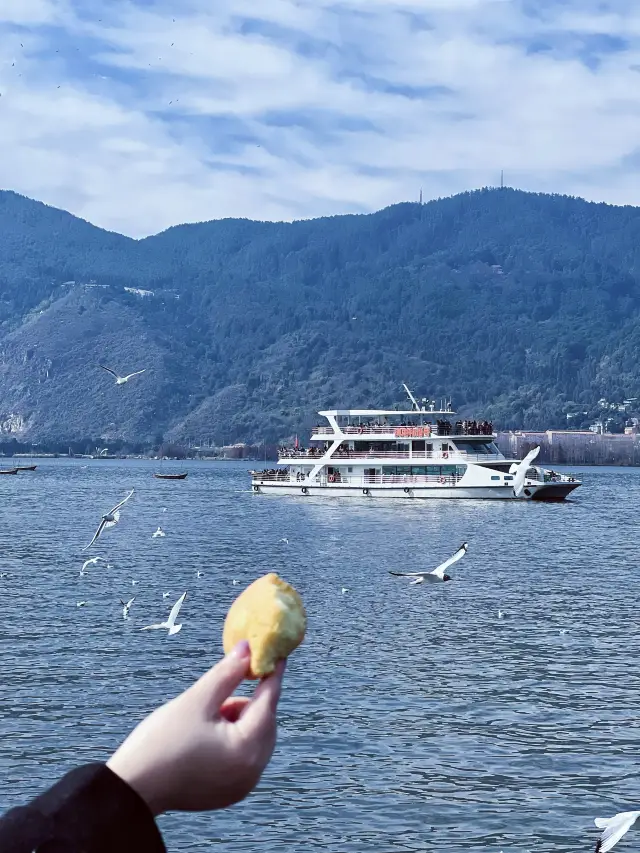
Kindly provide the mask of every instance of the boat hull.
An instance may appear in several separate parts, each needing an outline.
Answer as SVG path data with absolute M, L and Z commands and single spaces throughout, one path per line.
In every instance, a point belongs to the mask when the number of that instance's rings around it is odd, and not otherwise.
M 515 497 L 511 486 L 451 486 L 443 485 L 402 487 L 383 485 L 360 486 L 334 485 L 307 485 L 303 483 L 263 482 L 254 478 L 252 485 L 254 493 L 267 494 L 325 497 L 353 497 L 377 499 L 402 499 L 406 500 L 425 499 L 509 500 L 537 500 L 560 501 L 581 484 L 575 483 L 527 486 L 528 493 L 519 498 Z
M 188 475 L 187 473 L 175 474 L 164 474 L 154 473 L 154 478 L 165 480 L 182 480 L 186 479 Z

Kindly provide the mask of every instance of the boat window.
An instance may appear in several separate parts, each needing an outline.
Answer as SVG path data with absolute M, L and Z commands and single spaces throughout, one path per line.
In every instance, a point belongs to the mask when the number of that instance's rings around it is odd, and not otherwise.
M 483 455 L 499 453 L 499 450 L 494 442 L 471 441 L 457 440 L 456 438 L 456 445 L 459 451 L 471 454 Z
M 409 466 L 397 466 L 397 467 L 396 471 L 398 475 L 411 475 L 411 467 Z
M 414 476 L 422 476 L 426 475 L 427 471 L 426 467 L 424 466 L 412 466 L 411 470 L 411 474 Z
M 425 442 L 423 441 L 413 441 L 412 444 L 412 448 L 413 452 L 424 452 L 425 450 Z
M 513 480 L 513 476 L 509 475 L 505 475 L 504 478 L 505 481 L 511 481 Z
M 353 468 L 352 467 L 348 467 L 347 470 L 348 473 L 352 473 L 353 472 Z
M 500 476 L 496 475 L 492 475 L 491 478 L 492 481 L 500 481 Z

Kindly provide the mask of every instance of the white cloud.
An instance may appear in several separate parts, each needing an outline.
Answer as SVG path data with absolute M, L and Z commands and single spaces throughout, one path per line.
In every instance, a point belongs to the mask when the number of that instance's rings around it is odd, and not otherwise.
M 178 6 L 164 2 L 140 5 L 129 0 L 69 4 L 66 0 L 3 0 L 0 10 L 0 184 L 64 208 L 104 226 L 139 237 L 178 222 L 229 216 L 284 219 L 375 208 L 417 195 L 420 185 L 428 198 L 494 182 L 503 167 L 509 180 L 527 189 L 564 192 L 620 203 L 640 203 L 639 173 L 625 174 L 640 133 L 636 94 L 640 76 L 640 11 L 627 0 L 608 8 L 597 2 L 541 3 L 534 18 L 518 0 L 263 0 L 260 6 L 248 0 L 186 0 Z

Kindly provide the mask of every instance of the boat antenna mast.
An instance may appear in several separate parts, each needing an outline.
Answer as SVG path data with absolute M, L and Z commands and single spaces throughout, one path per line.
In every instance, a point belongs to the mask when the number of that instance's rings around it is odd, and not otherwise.
M 402 382 L 403 387 L 410 399 L 412 403 L 413 407 L 415 411 L 420 411 L 420 408 L 415 398 L 410 390 L 406 384 Z

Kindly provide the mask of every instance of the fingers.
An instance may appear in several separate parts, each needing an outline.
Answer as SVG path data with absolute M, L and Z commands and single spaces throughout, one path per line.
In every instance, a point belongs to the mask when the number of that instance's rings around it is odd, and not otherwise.
M 233 723 L 237 722 L 245 708 L 248 706 L 251 700 L 247 697 L 237 697 L 233 696 L 224 701 L 219 712 L 221 717 L 228 722 Z
M 286 660 L 279 661 L 273 674 L 263 679 L 255 691 L 250 703 L 242 717 L 242 724 L 254 734 L 273 725 L 276 711 L 281 692 Z
M 250 651 L 249 644 L 245 641 L 241 641 L 236 647 L 210 670 L 201 677 L 191 689 L 192 694 L 200 697 L 205 704 L 207 714 L 212 716 L 218 713 L 224 701 L 229 698 L 234 691 L 248 675 L 250 664 Z

